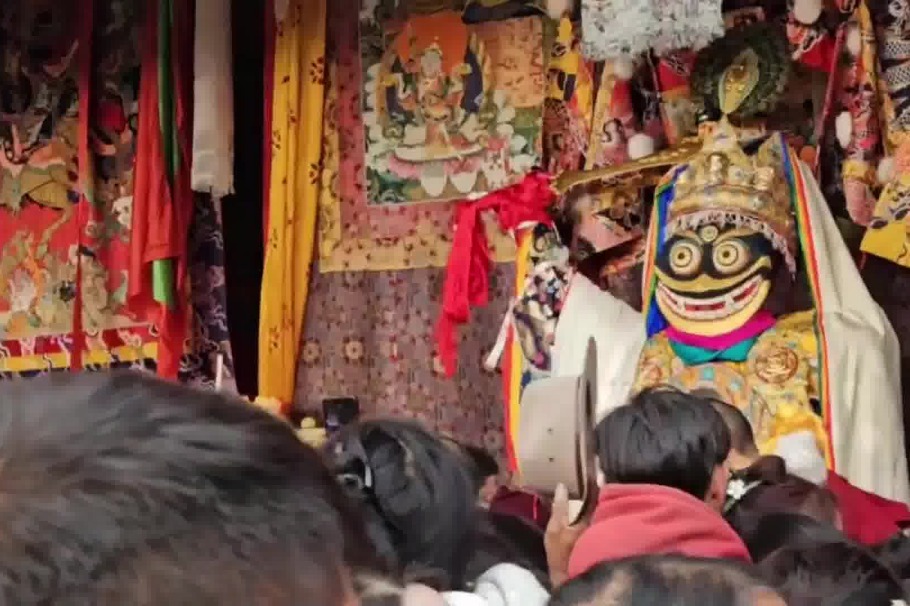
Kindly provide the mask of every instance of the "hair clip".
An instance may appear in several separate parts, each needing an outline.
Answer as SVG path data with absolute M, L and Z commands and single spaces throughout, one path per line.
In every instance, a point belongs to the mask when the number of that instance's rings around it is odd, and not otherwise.
M 748 494 L 754 488 L 762 484 L 762 480 L 756 480 L 748 483 L 744 480 L 740 478 L 733 478 L 728 483 L 726 492 L 727 498 L 723 508 L 723 513 L 726 514 Z
M 374 484 L 374 480 L 369 458 L 363 445 L 359 438 L 358 439 L 347 441 L 336 441 L 334 445 L 335 456 L 339 456 L 345 453 L 349 454 L 363 466 L 362 475 L 348 471 L 343 471 L 336 474 L 336 478 L 343 486 L 357 490 L 372 490 Z

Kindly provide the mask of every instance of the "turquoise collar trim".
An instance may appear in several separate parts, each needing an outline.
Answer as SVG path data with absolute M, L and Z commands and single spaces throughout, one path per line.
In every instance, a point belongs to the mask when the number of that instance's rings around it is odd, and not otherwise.
M 754 337 L 722 350 L 715 350 L 669 341 L 674 353 L 688 366 L 694 366 L 711 362 L 744 362 L 759 337 Z

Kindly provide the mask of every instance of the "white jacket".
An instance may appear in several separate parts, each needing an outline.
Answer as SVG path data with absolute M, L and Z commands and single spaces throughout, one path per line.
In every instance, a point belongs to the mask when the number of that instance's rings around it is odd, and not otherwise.
M 546 606 L 550 597 L 547 591 L 530 571 L 513 564 L 503 563 L 492 567 L 477 579 L 474 592 L 447 592 L 443 594 L 447 606 Z

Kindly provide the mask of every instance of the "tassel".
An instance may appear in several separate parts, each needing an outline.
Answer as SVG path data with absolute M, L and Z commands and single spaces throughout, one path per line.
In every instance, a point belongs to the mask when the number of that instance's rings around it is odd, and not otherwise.
M 858 57 L 862 51 L 862 39 L 859 27 L 855 23 L 849 24 L 845 39 L 845 45 L 847 50 L 852 57 Z
M 615 59 L 613 62 L 613 74 L 617 79 L 626 81 L 630 80 L 634 77 L 637 65 L 634 59 L 628 56 L 624 56 Z
M 653 138 L 643 133 L 636 133 L 630 137 L 627 148 L 629 159 L 634 160 L 639 159 L 654 153 L 655 149 L 655 143 Z
M 877 168 L 876 174 L 879 184 L 884 185 L 888 184 L 894 178 L 895 172 L 895 162 L 893 157 L 888 156 L 881 159 Z
M 820 18 L 822 10 L 822 4 L 821 0 L 795 0 L 792 12 L 795 19 L 801 23 L 807 25 L 812 25 Z
M 847 149 L 852 141 L 853 131 L 853 124 L 851 114 L 847 111 L 842 111 L 837 117 L 835 121 L 835 129 L 836 137 L 840 145 L 843 149 Z

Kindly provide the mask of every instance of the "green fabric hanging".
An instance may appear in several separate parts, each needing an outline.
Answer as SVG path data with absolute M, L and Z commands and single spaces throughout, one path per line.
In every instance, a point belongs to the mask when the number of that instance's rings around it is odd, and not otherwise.
M 172 59 L 172 32 L 174 24 L 173 0 L 158 0 L 158 41 L 159 117 L 164 154 L 164 165 L 170 188 L 173 197 L 176 171 L 179 165 L 180 155 L 177 139 L 174 92 L 174 73 Z M 170 307 L 175 306 L 175 259 L 161 259 L 153 262 L 152 269 L 153 296 L 155 300 Z

